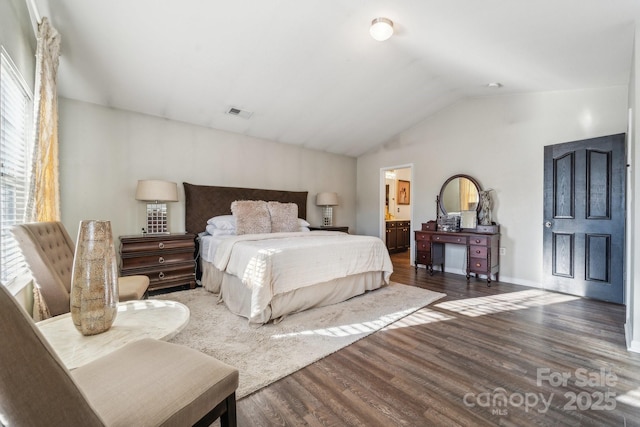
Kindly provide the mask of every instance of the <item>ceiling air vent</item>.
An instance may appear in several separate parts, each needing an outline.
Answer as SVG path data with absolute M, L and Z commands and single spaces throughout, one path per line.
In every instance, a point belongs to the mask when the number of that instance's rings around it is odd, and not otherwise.
M 247 119 L 251 117 L 253 113 L 248 111 L 245 111 L 235 107 L 231 107 L 226 111 L 226 115 L 227 114 L 240 117 Z

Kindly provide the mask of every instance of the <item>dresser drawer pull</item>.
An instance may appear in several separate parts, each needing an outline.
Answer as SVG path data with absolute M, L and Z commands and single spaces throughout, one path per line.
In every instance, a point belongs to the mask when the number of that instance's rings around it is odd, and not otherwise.
M 480 239 L 476 239 L 475 242 L 476 243 L 481 243 L 481 240 Z
M 481 264 L 480 263 L 476 263 L 476 267 L 481 267 Z
M 161 242 L 158 244 L 158 248 L 160 249 L 164 249 L 165 246 L 163 242 Z
M 160 280 L 161 279 L 164 279 L 165 275 L 164 272 L 160 272 L 158 276 Z
M 166 260 L 162 257 L 159 257 L 158 262 L 159 264 L 163 264 L 165 261 Z
M 479 250 L 476 250 L 475 253 L 477 254 L 479 254 L 483 251 Z

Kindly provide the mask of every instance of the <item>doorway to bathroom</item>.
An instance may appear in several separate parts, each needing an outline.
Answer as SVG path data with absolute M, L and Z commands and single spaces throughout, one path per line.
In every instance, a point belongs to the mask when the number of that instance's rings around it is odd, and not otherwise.
M 411 248 L 413 244 L 412 231 L 413 194 L 415 190 L 412 185 L 413 181 L 413 170 L 412 165 L 402 165 L 381 169 L 380 233 L 395 261 L 400 260 L 410 265 L 414 262 Z

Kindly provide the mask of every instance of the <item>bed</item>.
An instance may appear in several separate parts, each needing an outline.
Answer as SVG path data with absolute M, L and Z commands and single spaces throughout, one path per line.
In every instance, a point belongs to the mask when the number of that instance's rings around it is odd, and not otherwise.
M 186 200 L 185 205 L 186 231 L 198 236 L 200 278 L 202 287 L 218 295 L 231 312 L 247 318 L 251 324 L 262 324 L 280 319 L 289 314 L 317 307 L 338 303 L 388 284 L 393 268 L 385 245 L 378 237 L 353 235 L 331 231 L 306 231 L 304 226 L 306 217 L 307 192 L 299 192 L 196 185 L 184 182 Z M 274 232 L 252 233 L 251 223 L 246 230 L 240 232 L 242 216 L 238 211 L 238 204 L 253 201 L 262 208 L 264 202 L 271 208 L 295 210 L 299 229 L 283 231 L 274 226 Z M 212 218 L 238 219 L 237 230 L 217 235 L 205 231 Z M 236 213 L 233 217 L 231 205 L 235 203 Z

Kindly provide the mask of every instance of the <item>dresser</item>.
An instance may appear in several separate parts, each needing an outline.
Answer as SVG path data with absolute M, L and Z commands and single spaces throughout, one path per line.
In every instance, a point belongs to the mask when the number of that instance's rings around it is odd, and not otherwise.
M 141 275 L 149 276 L 150 281 L 149 292 L 157 290 L 187 285 L 191 288 L 195 288 L 195 262 L 194 258 L 195 246 L 195 235 L 186 233 L 177 233 L 173 234 L 120 236 L 121 266 L 120 276 Z
M 390 220 L 385 222 L 386 228 L 385 240 L 387 248 L 390 253 L 396 252 L 400 252 L 408 250 L 410 246 L 410 220 Z
M 432 275 L 434 265 L 439 265 L 444 272 L 445 254 L 444 248 L 446 244 L 464 245 L 466 249 L 466 277 L 468 281 L 471 274 L 487 276 L 487 284 L 490 285 L 493 274 L 497 282 L 499 278 L 499 245 L 500 233 L 446 232 L 430 230 L 425 230 L 428 224 L 423 224 L 423 229 L 415 231 L 416 254 L 415 263 L 416 272 L 419 264 L 425 265 Z

